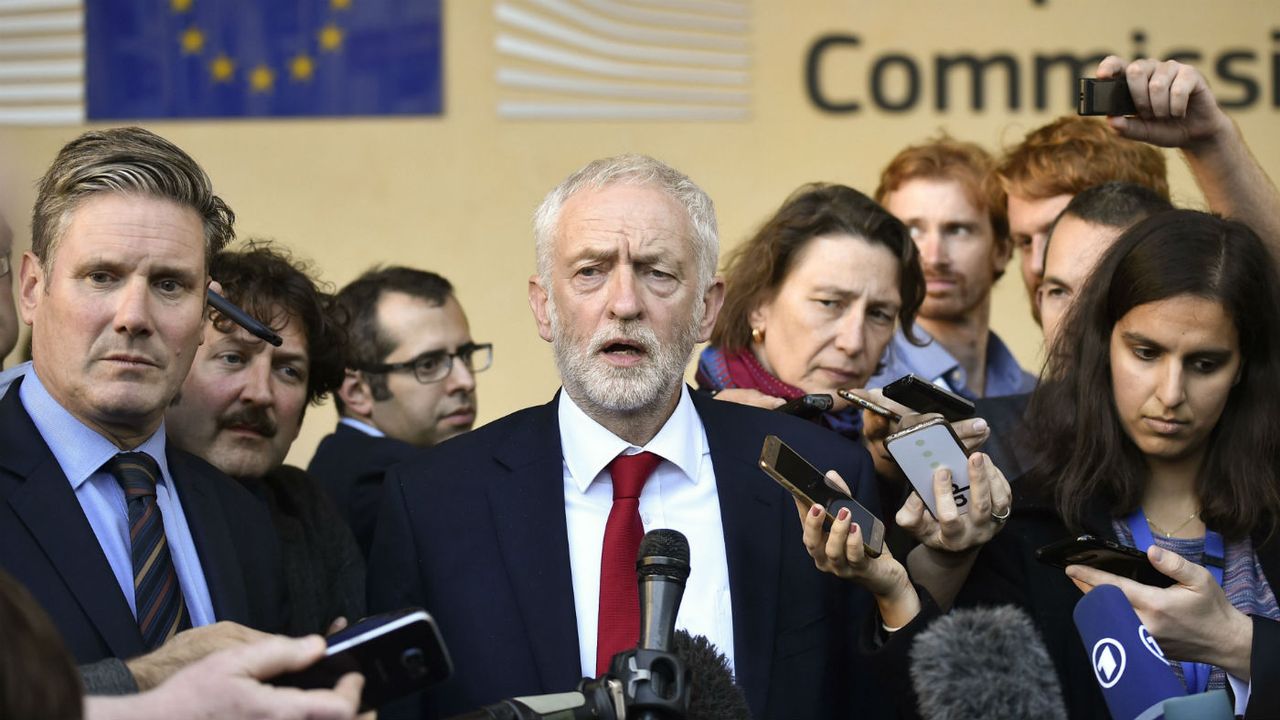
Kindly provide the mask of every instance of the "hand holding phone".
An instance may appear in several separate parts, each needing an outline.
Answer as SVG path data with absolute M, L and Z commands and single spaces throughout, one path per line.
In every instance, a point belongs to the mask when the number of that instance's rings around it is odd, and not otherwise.
M 885 441 L 886 450 L 899 466 L 932 515 L 936 518 L 938 513 L 937 499 L 935 495 L 933 477 L 936 470 L 944 467 L 950 471 L 952 480 L 952 495 L 959 514 L 968 514 L 970 502 L 970 487 L 968 456 L 962 443 L 945 419 L 935 418 L 889 436 Z
M 327 638 L 328 649 L 322 659 L 306 669 L 269 679 L 270 684 L 307 689 L 332 688 L 341 676 L 358 671 L 365 678 L 360 707 L 361 712 L 372 710 L 387 702 L 442 682 L 452 675 L 452 663 L 433 619 L 421 608 L 406 608 L 398 611 L 370 617 Z
M 872 558 L 878 557 L 883 550 L 884 525 L 875 515 L 830 482 L 828 478 L 775 435 L 770 435 L 765 438 L 759 462 L 762 469 L 807 507 L 817 504 L 822 505 L 826 513 L 828 525 L 833 522 L 840 509 L 849 509 L 851 520 L 861 528 L 865 553 Z
M 1146 553 L 1110 540 L 1106 540 L 1088 534 L 1058 541 L 1037 549 L 1035 555 L 1037 560 L 1051 566 L 1065 569 L 1068 565 L 1085 565 L 1147 585 L 1163 588 L 1171 586 L 1175 581 L 1152 566 Z

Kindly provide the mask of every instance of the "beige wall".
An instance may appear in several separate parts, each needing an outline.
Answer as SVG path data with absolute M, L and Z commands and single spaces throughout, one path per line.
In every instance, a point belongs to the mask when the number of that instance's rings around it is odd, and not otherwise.
M 491 0 L 446 1 L 446 113 L 439 118 L 155 123 L 149 125 L 200 159 L 238 216 L 239 235 L 275 237 L 316 262 L 325 279 L 341 285 L 375 262 L 396 262 L 438 270 L 454 280 L 477 339 L 497 343 L 495 366 L 480 378 L 481 422 L 548 399 L 558 385 L 548 347 L 537 338 L 527 310 L 525 288 L 533 263 L 528 217 L 542 195 L 572 169 L 595 157 L 633 150 L 657 155 L 689 173 L 716 199 L 726 249 L 746 237 L 799 183 L 816 180 L 840 181 L 871 192 L 879 170 L 899 148 L 943 129 L 996 150 L 1069 107 L 1066 87 L 1053 87 L 1053 113 L 1031 111 L 1030 62 L 1023 63 L 1021 111 L 1005 110 L 1003 91 L 990 86 L 984 112 L 970 111 L 966 85 L 954 84 L 950 112 L 933 111 L 932 56 L 939 52 L 1009 52 L 1026 62 L 1033 53 L 1111 49 L 1132 54 L 1131 31 L 1145 30 L 1147 52 L 1156 56 L 1182 46 L 1200 49 L 1210 61 L 1226 46 L 1251 48 L 1260 58 L 1237 67 L 1258 79 L 1263 91 L 1258 108 L 1235 115 L 1258 156 L 1273 175 L 1280 170 L 1280 143 L 1271 93 L 1272 28 L 1280 23 L 1280 6 L 1269 0 L 1123 2 L 1092 0 L 974 0 L 964 3 L 941 0 L 758 0 L 752 3 L 751 120 L 731 123 L 549 122 L 498 120 L 493 8 Z M 0 203 L 23 234 L 33 196 L 32 184 L 59 148 L 81 128 L 21 128 L 0 135 Z M 871 108 L 865 81 L 871 60 L 894 49 L 923 62 L 922 109 L 894 115 Z M 812 41 L 829 32 L 854 32 L 862 46 L 830 56 L 825 76 L 832 95 L 861 95 L 863 112 L 850 116 L 823 115 L 810 104 L 804 90 L 804 59 Z M 1015 271 L 996 290 L 994 325 L 1025 364 L 1035 364 L 1040 342 Z M 312 409 L 290 460 L 303 465 L 335 419 L 329 405 Z M 1171 155 L 1175 199 L 1197 205 L 1200 198 L 1176 155 Z

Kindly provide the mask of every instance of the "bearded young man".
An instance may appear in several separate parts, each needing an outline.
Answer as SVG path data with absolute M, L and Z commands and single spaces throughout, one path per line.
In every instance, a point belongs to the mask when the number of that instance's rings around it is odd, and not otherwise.
M 420 604 L 436 616 L 455 665 L 453 680 L 411 706 L 383 712 L 383 717 L 444 717 L 508 697 L 570 691 L 581 677 L 599 676 L 615 653 L 636 645 L 640 620 L 634 565 L 641 533 L 654 528 L 674 528 L 688 536 L 692 569 L 676 625 L 706 636 L 728 657 L 755 717 L 875 717 L 904 697 L 906 629 L 885 636 L 881 627 L 913 626 L 922 604 L 904 570 L 887 552 L 878 559 L 831 560 L 820 550 L 806 551 L 796 502 L 760 470 L 756 462 L 765 436 L 776 434 L 819 467 L 837 469 L 862 504 L 877 509 L 870 459 L 864 449 L 812 424 L 774 412 L 692 396 L 682 379 L 694 345 L 707 339 L 723 300 L 723 281 L 715 274 L 718 240 L 712 202 L 688 177 L 650 157 L 624 156 L 592 162 L 549 193 L 534 218 L 538 271 L 529 281 L 529 298 L 539 335 L 552 344 L 564 389 L 548 405 L 525 409 L 427 451 L 391 470 L 369 565 L 371 611 Z M 868 661 L 861 651 L 875 647 L 884 656 Z M 814 563 L 860 585 L 819 572 Z

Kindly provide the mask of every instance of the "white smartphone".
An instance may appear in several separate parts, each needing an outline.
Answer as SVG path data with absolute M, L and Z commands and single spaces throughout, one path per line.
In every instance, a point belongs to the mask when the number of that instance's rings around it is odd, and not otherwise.
M 969 510 L 970 484 L 967 460 L 968 456 L 963 444 L 945 419 L 936 418 L 889 436 L 885 441 L 886 449 L 902 470 L 933 516 L 937 517 L 937 502 L 934 494 L 933 473 L 941 467 L 946 467 L 952 473 L 952 492 L 959 513 L 964 514 Z

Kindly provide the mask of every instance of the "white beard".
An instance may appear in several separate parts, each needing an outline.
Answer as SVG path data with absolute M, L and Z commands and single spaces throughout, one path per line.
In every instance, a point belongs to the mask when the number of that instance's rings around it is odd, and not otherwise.
M 576 402 L 585 402 L 605 411 L 630 413 L 653 407 L 667 397 L 673 385 L 678 386 L 696 343 L 704 308 L 699 308 L 669 344 L 661 342 L 652 328 L 639 321 L 615 322 L 596 331 L 590 338 L 584 339 L 567 331 L 559 316 L 553 300 L 549 295 L 548 306 L 556 364 L 566 391 Z M 643 360 L 634 367 L 617 367 L 609 365 L 599 354 L 606 343 L 623 338 L 644 350 Z

